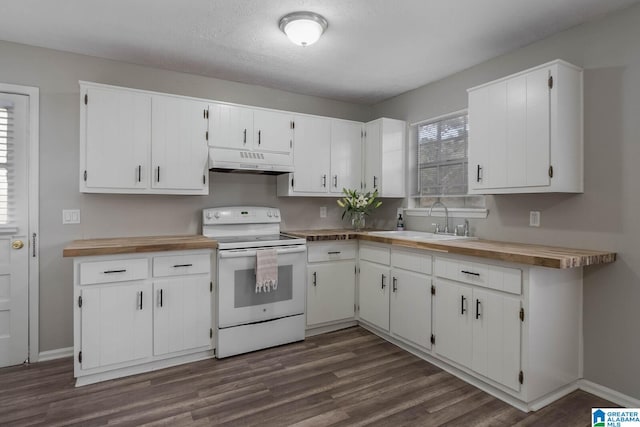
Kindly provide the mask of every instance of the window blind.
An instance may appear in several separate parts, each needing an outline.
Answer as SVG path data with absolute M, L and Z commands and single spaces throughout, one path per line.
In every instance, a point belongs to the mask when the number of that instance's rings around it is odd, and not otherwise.
M 12 189 L 12 184 L 14 176 L 13 151 L 14 138 L 13 137 L 13 107 L 4 103 L 0 103 L 0 226 L 12 225 L 14 221 L 14 195 Z
M 418 179 L 420 196 L 463 195 L 467 194 L 467 145 L 468 125 L 467 114 L 465 113 L 418 125 Z

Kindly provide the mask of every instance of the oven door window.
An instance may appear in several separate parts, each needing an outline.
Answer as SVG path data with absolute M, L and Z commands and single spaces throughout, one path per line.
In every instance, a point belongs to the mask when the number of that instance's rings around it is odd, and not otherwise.
M 277 289 L 266 292 L 256 292 L 255 259 L 255 251 L 248 251 L 246 256 L 242 253 L 232 253 L 227 256 L 219 252 L 218 271 L 218 327 L 223 328 L 275 319 L 304 313 L 306 285 L 306 250 L 303 246 L 300 250 L 278 253 L 278 282 Z
M 256 293 L 256 277 L 254 269 L 235 270 L 234 274 L 234 308 L 238 308 L 256 306 L 290 300 L 293 298 L 293 267 L 289 265 L 278 267 L 278 277 L 277 288 L 268 292 L 262 292 Z

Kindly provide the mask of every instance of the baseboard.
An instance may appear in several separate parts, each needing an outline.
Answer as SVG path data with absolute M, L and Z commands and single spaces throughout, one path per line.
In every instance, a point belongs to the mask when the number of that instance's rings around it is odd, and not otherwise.
M 584 379 L 581 379 L 578 387 L 582 390 L 612 402 L 623 407 L 630 408 L 640 408 L 640 400 L 624 394 L 604 386 Z
M 73 357 L 73 347 L 66 347 L 68 348 L 63 348 L 45 351 L 39 353 L 37 362 L 40 362 L 52 360 L 68 357 Z

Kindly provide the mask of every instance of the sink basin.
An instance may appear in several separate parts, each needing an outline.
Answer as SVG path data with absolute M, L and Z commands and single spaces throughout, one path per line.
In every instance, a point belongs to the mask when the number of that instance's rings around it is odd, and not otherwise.
M 394 238 L 416 241 L 436 241 L 453 240 L 470 239 L 470 237 L 460 236 L 441 234 L 437 234 L 428 232 L 410 231 L 376 231 L 367 233 L 374 236 Z

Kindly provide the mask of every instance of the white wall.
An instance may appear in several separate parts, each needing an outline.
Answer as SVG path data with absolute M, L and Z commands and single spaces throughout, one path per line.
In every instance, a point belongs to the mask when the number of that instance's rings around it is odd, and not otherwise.
M 79 79 L 157 91 L 357 120 L 366 120 L 370 115 L 370 108 L 351 104 L 260 87 L 157 69 L 0 41 L 0 82 L 40 87 L 40 93 L 40 342 L 40 350 L 44 351 L 72 346 L 72 261 L 62 258 L 62 248 L 74 239 L 98 237 L 201 233 L 200 212 L 202 208 L 236 204 L 280 206 L 283 214 L 283 229 L 328 228 L 344 226 L 335 199 L 284 199 L 276 197 L 276 179 L 272 176 L 211 173 L 210 196 L 154 196 L 79 194 L 78 187 L 79 148 Z M 80 225 L 62 225 L 61 212 L 63 208 L 80 208 L 82 221 Z M 328 218 L 319 219 L 319 206 L 328 206 Z
M 578 195 L 555 194 L 488 196 L 486 201 L 490 214 L 486 220 L 474 220 L 472 225 L 477 236 L 493 239 L 615 251 L 619 258 L 614 264 L 584 268 L 585 378 L 640 399 L 640 341 L 637 337 L 640 321 L 640 166 L 640 6 L 635 6 L 594 22 L 585 24 L 386 101 L 374 106 L 374 116 L 387 116 L 414 122 L 465 108 L 467 104 L 467 88 L 558 58 L 584 67 L 585 167 L 585 193 Z M 541 228 L 528 228 L 528 213 L 531 209 L 541 211 Z M 407 226 L 420 229 L 427 227 L 432 222 L 429 218 L 418 220 L 408 218 Z

